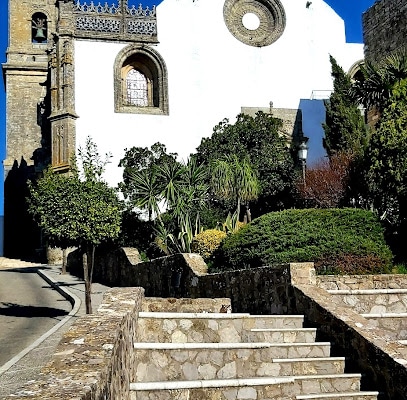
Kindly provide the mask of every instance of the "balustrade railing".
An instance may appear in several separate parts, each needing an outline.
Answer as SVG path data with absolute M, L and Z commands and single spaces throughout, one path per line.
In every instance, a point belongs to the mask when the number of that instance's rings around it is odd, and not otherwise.
M 133 5 L 129 8 L 127 0 L 118 0 L 118 2 L 112 4 L 90 1 L 85 1 L 77 0 L 74 4 L 75 28 L 77 33 L 89 36 L 96 36 L 99 34 L 105 35 L 109 33 L 116 34 L 115 39 L 119 39 L 118 34 L 124 36 L 124 38 L 130 38 L 134 35 L 148 37 L 157 37 L 157 32 L 156 9 L 154 5 L 152 8 L 147 7 L 143 8 L 141 4 L 137 7 Z

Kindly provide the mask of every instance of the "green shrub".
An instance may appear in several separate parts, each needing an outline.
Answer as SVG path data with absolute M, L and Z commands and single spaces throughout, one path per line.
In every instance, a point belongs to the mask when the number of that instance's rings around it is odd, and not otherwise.
M 407 266 L 404 264 L 397 264 L 393 266 L 392 273 L 397 274 L 407 274 Z
M 193 239 L 191 245 L 191 249 L 192 251 L 201 255 L 205 261 L 209 260 L 213 253 L 219 246 L 222 240 L 227 236 L 225 232 L 215 229 L 210 229 L 202 232 L 196 235 Z
M 214 255 L 213 269 L 220 270 L 251 268 L 279 263 L 294 262 L 314 262 L 317 273 L 338 273 L 342 274 L 367 273 L 386 273 L 390 271 L 392 256 L 391 252 L 384 239 L 384 231 L 376 216 L 369 211 L 357 209 L 309 209 L 297 210 L 293 209 L 266 214 L 256 219 L 225 239 Z

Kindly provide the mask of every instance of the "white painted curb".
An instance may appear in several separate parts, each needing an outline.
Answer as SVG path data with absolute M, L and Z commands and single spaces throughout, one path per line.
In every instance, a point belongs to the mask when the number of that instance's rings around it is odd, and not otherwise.
M 0 367 L 0 375 L 1 375 L 8 370 L 21 359 L 31 351 L 37 347 L 46 339 L 58 330 L 74 316 L 76 315 L 79 310 L 81 304 L 81 300 L 74 294 L 67 289 L 59 285 L 53 278 L 49 276 L 43 271 L 37 269 L 37 274 L 47 282 L 51 286 L 56 290 L 71 303 L 73 307 L 70 313 L 62 320 L 52 328 L 40 337 L 34 342 L 19 353 L 6 363 Z

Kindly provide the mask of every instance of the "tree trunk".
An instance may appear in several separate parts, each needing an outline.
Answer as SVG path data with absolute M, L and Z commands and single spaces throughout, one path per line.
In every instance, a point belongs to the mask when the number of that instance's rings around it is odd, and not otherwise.
M 62 274 L 66 274 L 67 258 L 67 250 L 68 249 L 64 248 L 62 250 L 62 268 L 61 272 Z
M 252 220 L 251 211 L 249 207 L 249 203 L 245 204 L 245 221 L 243 222 L 247 223 L 250 223 Z
M 84 274 L 85 288 L 85 298 L 86 310 L 86 314 L 91 314 L 92 312 L 91 295 L 91 282 L 90 275 L 89 262 L 89 258 L 87 252 L 88 251 L 84 251 L 82 258 Z
M 237 211 L 237 218 L 239 222 L 240 220 L 240 216 L 241 204 L 240 197 L 238 197 L 237 202 L 237 208 L 236 213 Z

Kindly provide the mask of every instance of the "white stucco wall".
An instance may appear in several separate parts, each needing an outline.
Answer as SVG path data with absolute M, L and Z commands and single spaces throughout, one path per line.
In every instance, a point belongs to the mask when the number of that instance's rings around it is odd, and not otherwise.
M 194 152 L 203 137 L 210 136 L 215 125 L 226 116 L 233 121 L 242 107 L 267 107 L 272 100 L 275 108 L 298 108 L 301 99 L 309 99 L 313 90 L 332 90 L 332 80 L 330 74 L 329 54 L 333 55 L 345 70 L 363 57 L 363 44 L 345 44 L 344 21 L 322 0 L 313 0 L 312 5 L 307 9 L 304 0 L 282 0 L 286 12 L 287 24 L 283 35 L 278 41 L 268 47 L 256 48 L 243 44 L 230 34 L 223 20 L 223 0 L 164 0 L 157 9 L 159 43 L 155 48 L 165 60 L 168 71 L 169 85 L 169 116 L 114 113 L 113 68 L 115 57 L 125 44 L 82 41 L 76 41 L 75 46 L 76 111 L 79 116 L 77 123 L 77 145 L 82 145 L 89 134 L 98 145 L 100 152 L 111 152 L 113 156 L 112 162 L 107 169 L 106 178 L 112 186 L 120 181 L 122 172 L 117 166 L 125 148 L 136 146 L 149 146 L 158 141 L 166 144 L 168 151 L 177 153 L 184 159 Z

